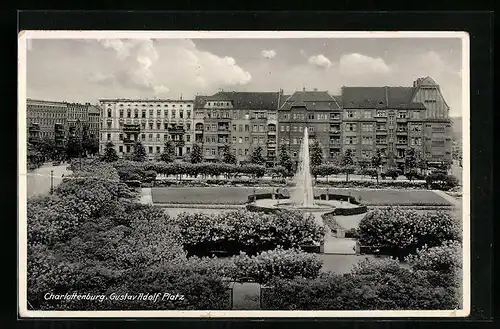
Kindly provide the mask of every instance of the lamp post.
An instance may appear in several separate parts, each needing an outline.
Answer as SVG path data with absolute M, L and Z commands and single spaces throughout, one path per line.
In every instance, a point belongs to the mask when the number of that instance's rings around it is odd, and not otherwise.
M 50 175 L 50 194 L 53 194 L 53 170 L 51 170 Z

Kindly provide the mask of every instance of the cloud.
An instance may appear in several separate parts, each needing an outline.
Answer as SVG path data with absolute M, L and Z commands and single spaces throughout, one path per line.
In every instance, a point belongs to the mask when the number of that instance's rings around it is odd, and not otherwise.
M 340 74 L 349 76 L 350 75 L 364 75 L 374 73 L 388 73 L 391 69 L 384 61 L 382 58 L 375 58 L 367 56 L 357 53 L 353 53 L 341 56 L 339 63 L 339 70 Z
M 326 69 L 330 67 L 332 64 L 330 60 L 328 58 L 321 54 L 317 55 L 309 57 L 308 62 L 308 63 L 317 67 Z
M 262 50 L 261 53 L 262 57 L 263 57 L 267 59 L 271 59 L 275 57 L 276 56 L 276 52 L 273 50 Z
M 234 58 L 226 56 L 221 57 L 206 51 L 200 51 L 191 40 L 169 39 L 158 41 L 149 39 L 129 40 L 118 40 L 97 40 L 104 49 L 114 51 L 118 66 L 112 72 L 102 73 L 104 72 L 95 73 L 88 77 L 88 81 L 100 84 L 108 83 L 155 94 L 165 94 L 173 92 L 178 94 L 195 87 L 210 91 L 218 89 L 220 85 L 243 85 L 251 81 L 251 75 L 236 64 Z

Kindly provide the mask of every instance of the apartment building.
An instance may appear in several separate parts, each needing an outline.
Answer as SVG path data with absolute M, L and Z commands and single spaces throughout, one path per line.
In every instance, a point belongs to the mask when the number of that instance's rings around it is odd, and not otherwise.
M 66 103 L 62 102 L 47 101 L 43 100 L 27 99 L 27 134 L 28 142 L 35 143 L 43 138 L 53 139 L 56 143 L 56 146 L 62 148 L 65 142 L 67 129 L 67 107 Z
M 149 160 L 155 160 L 164 150 L 165 144 L 169 139 L 175 142 L 176 158 L 181 159 L 190 154 L 194 138 L 193 111 L 193 100 L 151 99 L 132 99 L 118 98 L 116 99 L 100 99 L 101 115 L 100 138 L 100 153 L 104 152 L 105 146 L 109 141 L 114 144 L 119 156 L 123 158 L 129 157 L 133 151 L 134 144 L 138 141 L 142 142 Z
M 277 160 L 277 111 L 280 102 L 283 98 L 283 91 L 279 92 L 220 92 L 210 96 L 196 96 L 195 101 L 195 115 L 194 119 L 195 133 L 195 140 L 202 145 L 205 160 L 215 162 L 221 158 L 224 145 L 231 145 L 239 163 L 243 163 L 249 160 L 249 157 L 255 148 L 262 147 L 263 155 L 267 160 L 268 166 L 273 166 Z
M 451 123 L 448 116 L 449 108 L 444 99 L 437 84 L 430 77 L 417 79 L 412 87 L 342 87 L 342 143 L 343 151 L 349 148 L 354 151 L 355 158 L 358 163 L 369 162 L 374 153 L 379 148 L 387 158 L 394 159 L 396 165 L 403 167 L 407 150 L 412 147 L 423 156 L 430 165 L 439 165 L 451 162 Z
M 300 148 L 304 133 L 304 128 L 307 127 L 310 139 L 316 139 L 322 148 L 324 157 L 326 161 L 334 160 L 341 152 L 341 118 L 340 97 L 331 95 L 326 91 L 320 91 L 316 90 L 308 91 L 304 89 L 285 98 L 278 112 L 278 128 L 279 143 L 280 147 L 284 145 L 288 148 L 291 158 L 297 165 Z
M 101 110 L 99 107 L 94 105 L 90 105 L 88 108 L 88 123 L 89 131 L 88 131 L 90 139 L 95 139 L 99 140 L 100 132 L 100 122 Z

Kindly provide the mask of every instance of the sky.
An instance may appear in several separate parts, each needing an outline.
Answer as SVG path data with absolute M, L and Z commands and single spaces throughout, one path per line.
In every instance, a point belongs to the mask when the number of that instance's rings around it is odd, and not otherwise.
M 27 97 L 46 100 L 96 103 L 99 98 L 149 98 L 192 99 L 196 95 L 210 95 L 218 91 L 278 91 L 282 88 L 287 95 L 297 90 L 323 90 L 339 95 L 341 86 L 412 86 L 413 81 L 420 77 L 430 76 L 438 83 L 449 106 L 451 116 L 461 116 L 462 70 L 462 57 L 461 38 L 364 39 L 357 38 L 299 39 L 143 39 L 34 39 L 29 41 L 27 57 Z

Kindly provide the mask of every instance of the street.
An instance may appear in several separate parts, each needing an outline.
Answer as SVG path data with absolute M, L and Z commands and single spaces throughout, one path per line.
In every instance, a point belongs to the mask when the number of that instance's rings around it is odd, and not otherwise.
M 53 166 L 49 164 L 46 164 L 41 167 L 31 172 L 27 173 L 27 198 L 37 195 L 46 194 L 50 192 L 51 182 L 51 170 L 53 170 L 53 183 L 54 189 L 62 180 L 63 173 L 66 176 L 71 172 L 67 170 L 67 165 Z

